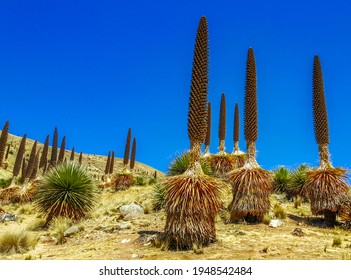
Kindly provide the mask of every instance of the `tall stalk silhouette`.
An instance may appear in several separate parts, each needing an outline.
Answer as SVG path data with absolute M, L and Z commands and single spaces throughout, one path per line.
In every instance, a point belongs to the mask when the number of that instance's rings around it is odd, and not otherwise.
M 130 167 L 131 171 L 133 171 L 135 166 L 136 152 L 136 138 L 134 138 L 133 141 L 131 154 L 130 163 Z
M 6 149 L 6 148 L 8 137 L 9 121 L 6 121 L 3 128 L 0 138 L 0 167 L 2 166 Z
M 42 153 L 39 164 L 39 169 L 43 169 L 44 170 L 47 164 L 48 149 L 49 145 L 49 137 L 51 136 L 47 135 L 44 145 Z
M 14 183 L 16 178 L 21 170 L 22 163 L 25 152 L 26 136 L 26 134 L 25 133 L 21 140 L 19 148 L 17 152 L 17 153 L 13 169 L 13 176 L 12 183 Z
M 57 162 L 57 158 L 58 144 L 58 131 L 56 126 L 55 128 L 53 138 L 52 148 L 51 153 L 50 166 L 55 166 Z
M 209 151 L 211 136 L 211 114 L 212 116 L 211 108 L 211 104 L 212 103 L 208 102 L 207 109 L 207 124 L 206 135 L 204 145 L 205 143 L 205 149 L 204 156 L 209 156 L 210 154 L 210 149 Z
M 58 162 L 61 163 L 64 161 L 65 154 L 66 142 L 66 136 L 64 136 L 61 143 L 58 159 Z
M 238 103 L 235 104 L 234 117 L 234 121 L 233 138 L 234 146 L 232 154 L 234 161 L 234 168 L 238 168 L 242 167 L 245 163 L 245 159 L 246 157 L 245 153 L 241 151 L 239 147 L 240 131 L 240 124 L 239 107 Z
M 219 143 L 219 148 L 218 146 L 219 151 L 215 154 L 214 154 L 207 158 L 207 159 L 210 164 L 214 177 L 224 178 L 228 172 L 230 172 L 234 167 L 234 162 L 233 157 L 225 152 L 225 148 L 226 126 L 226 102 L 225 95 L 226 94 L 222 93 L 221 98 L 220 108 L 219 125 L 218 133 Z

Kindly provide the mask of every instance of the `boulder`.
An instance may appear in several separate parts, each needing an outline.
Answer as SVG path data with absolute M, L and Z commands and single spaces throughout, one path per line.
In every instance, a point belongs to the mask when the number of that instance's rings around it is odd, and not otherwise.
M 141 206 L 134 203 L 131 203 L 131 204 L 120 206 L 119 209 L 120 213 L 124 220 L 131 220 L 136 219 L 142 215 L 144 214 L 144 210 Z

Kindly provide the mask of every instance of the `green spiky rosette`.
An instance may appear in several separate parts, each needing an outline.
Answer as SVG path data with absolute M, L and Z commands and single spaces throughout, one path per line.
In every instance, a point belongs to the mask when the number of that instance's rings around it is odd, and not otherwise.
M 250 216 L 254 216 L 254 221 L 260 221 L 265 213 L 269 212 L 270 206 L 269 195 L 271 192 L 271 176 L 269 172 L 259 167 L 251 168 L 242 167 L 229 173 L 227 179 L 230 183 L 232 187 L 233 199 L 228 208 L 231 216 L 231 222 L 237 222 L 241 220 L 246 219 Z
M 336 168 L 331 167 L 327 168 L 319 168 L 306 172 L 309 180 L 307 184 L 302 188 L 302 193 L 308 197 L 311 203 L 311 208 L 312 214 L 317 215 L 321 215 L 325 214 L 325 211 L 330 211 L 336 213 L 338 212 L 339 208 L 344 202 L 348 200 L 348 193 L 349 187 L 345 181 L 347 170 L 343 168 Z
M 162 239 L 164 249 L 185 249 L 200 248 L 214 241 L 216 237 L 215 232 L 215 217 L 222 205 L 220 195 L 223 184 L 220 180 L 203 174 L 200 165 L 195 163 L 195 167 L 189 169 L 183 174 L 167 178 L 165 182 L 166 189 L 165 208 L 167 215 L 166 224 Z

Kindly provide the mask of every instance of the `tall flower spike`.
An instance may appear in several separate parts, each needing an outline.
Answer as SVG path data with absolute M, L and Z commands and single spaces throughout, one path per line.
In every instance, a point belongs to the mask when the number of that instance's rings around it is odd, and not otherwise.
M 211 132 L 211 104 L 212 103 L 208 102 L 207 109 L 207 127 L 206 131 L 205 146 L 205 155 L 209 155 L 210 153 L 209 148 L 210 144 Z
M 256 141 L 258 137 L 258 119 L 257 104 L 256 81 L 256 69 L 254 53 L 252 48 L 249 48 L 247 57 L 246 68 L 246 73 L 245 96 L 245 104 L 244 123 L 244 127 L 245 139 L 248 141 Z
M 109 174 L 113 174 L 114 168 L 115 155 L 114 150 L 113 150 L 111 154 L 110 163 L 109 170 Z
M 329 141 L 329 137 L 328 120 L 324 90 L 322 71 L 320 61 L 317 55 L 314 57 L 313 72 L 313 115 L 315 136 L 317 144 L 318 144 L 320 161 L 320 168 L 331 167 L 330 156 L 328 149 Z
M 128 131 L 126 141 L 124 155 L 123 163 L 125 167 L 126 167 L 129 161 L 130 148 L 131 138 L 131 128 L 129 128 Z
M 224 152 L 225 148 L 224 144 L 226 133 L 226 102 L 224 93 L 222 93 L 220 107 L 220 113 L 219 126 L 219 130 L 218 137 L 219 135 L 220 144 L 219 148 L 220 152 Z
M 55 166 L 57 161 L 57 157 L 58 143 L 58 132 L 57 127 L 55 127 L 53 139 L 52 149 L 51 154 L 50 166 Z
M 59 161 L 60 163 L 64 161 L 65 152 L 66 140 L 66 136 L 64 136 L 61 143 L 59 155 L 58 159 L 58 163 Z
M 0 138 L 0 166 L 2 165 L 5 153 L 8 136 L 9 122 L 10 121 L 6 121 L 6 122 L 3 128 Z
M 48 150 L 49 144 L 49 137 L 51 136 L 47 135 L 44 145 L 44 146 L 40 160 L 39 164 L 39 168 L 44 168 L 47 163 Z
M 256 69 L 254 53 L 252 48 L 249 48 L 247 57 L 246 68 L 245 98 L 244 117 L 244 131 L 245 137 L 247 144 L 247 161 L 245 165 L 252 166 L 250 167 L 258 166 L 256 159 L 256 151 L 255 142 L 258 137 L 258 119 L 257 104 L 256 81 Z
M 25 151 L 26 138 L 26 134 L 25 133 L 21 141 L 16 157 L 15 163 L 13 169 L 13 174 L 14 178 L 18 176 L 19 172 L 20 172 L 23 159 Z
M 234 132 L 233 136 L 234 144 L 234 153 L 238 153 L 240 151 L 239 146 L 239 142 L 240 132 L 239 134 L 240 129 L 239 112 L 239 107 L 237 102 L 235 106 L 234 117 Z
M 208 42 L 208 25 L 206 17 L 202 16 L 200 20 L 197 31 L 196 38 L 193 62 L 192 76 L 188 115 L 188 134 L 190 142 L 190 148 L 192 156 L 191 162 L 195 162 L 199 159 L 201 152 L 201 145 L 205 139 L 207 120 L 207 101 L 208 79 L 208 57 L 209 53 Z

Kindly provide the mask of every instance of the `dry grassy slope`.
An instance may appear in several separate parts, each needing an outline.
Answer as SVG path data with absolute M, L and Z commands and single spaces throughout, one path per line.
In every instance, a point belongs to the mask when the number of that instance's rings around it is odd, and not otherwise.
M 110 259 L 139 260 L 182 260 L 210 259 L 214 260 L 227 259 L 285 260 L 296 259 L 329 260 L 351 259 L 351 232 L 338 228 L 323 228 L 321 221 L 311 215 L 307 202 L 297 209 L 295 209 L 292 202 L 282 200 L 281 203 L 289 215 L 284 221 L 283 225 L 278 228 L 272 228 L 264 224 L 227 224 L 218 216 L 216 220 L 217 237 L 218 241 L 204 248 L 204 254 L 196 254 L 191 251 L 164 251 L 150 244 L 145 243 L 145 236 L 149 236 L 153 233 L 163 231 L 165 223 L 165 211 L 154 212 L 150 208 L 154 185 L 132 186 L 129 190 L 116 192 L 107 189 L 100 191 L 99 202 L 87 218 L 78 223 L 81 231 L 67 238 L 65 244 L 55 245 L 55 232 L 51 230 L 40 229 L 34 231 L 35 225 L 42 224 L 44 216 L 35 209 L 32 203 L 2 205 L 5 210 L 20 217 L 18 221 L 0 224 L 0 237 L 4 231 L 18 231 L 20 227 L 26 229 L 30 234 L 39 240 L 34 249 L 24 253 L 8 255 L 0 253 L 0 259 L 39 259 L 58 260 L 63 259 L 80 260 L 106 260 Z M 124 220 L 119 217 L 118 206 L 132 202 L 136 202 L 150 210 L 136 220 L 131 221 L 131 227 L 127 229 L 118 229 L 118 224 Z M 292 234 L 295 228 L 299 228 L 304 232 L 304 236 L 296 236 Z M 231 200 L 230 189 L 224 197 L 226 205 Z M 341 239 L 341 246 L 333 246 L 333 241 L 336 237 Z M 277 197 L 272 195 L 271 200 L 272 204 L 277 203 Z
M 87 154 L 83 154 L 83 164 L 87 166 L 88 170 L 97 178 L 101 178 L 104 173 L 106 163 L 107 159 L 107 156 L 95 155 Z M 7 143 L 11 145 L 10 153 L 7 161 L 8 165 L 7 170 L 0 169 L 0 178 L 8 178 L 12 176 L 12 172 L 18 148 L 20 144 L 22 137 L 14 136 L 16 135 L 9 134 L 8 141 Z M 140 162 L 136 162 L 135 167 L 135 173 L 142 175 L 153 175 L 156 170 L 159 175 L 164 176 L 164 173 L 149 166 Z M 25 155 L 28 159 L 32 147 L 35 141 L 27 138 L 26 145 L 26 150 Z M 123 159 L 119 158 L 115 158 L 114 172 L 117 172 L 122 169 L 123 165 Z M 66 150 L 65 153 L 65 158 L 69 159 L 72 151 Z M 79 157 L 79 153 L 75 153 L 75 161 L 78 161 Z M 38 143 L 38 148 L 43 149 L 43 143 Z M 51 147 L 49 147 L 49 151 L 48 158 L 50 158 L 51 152 Z

